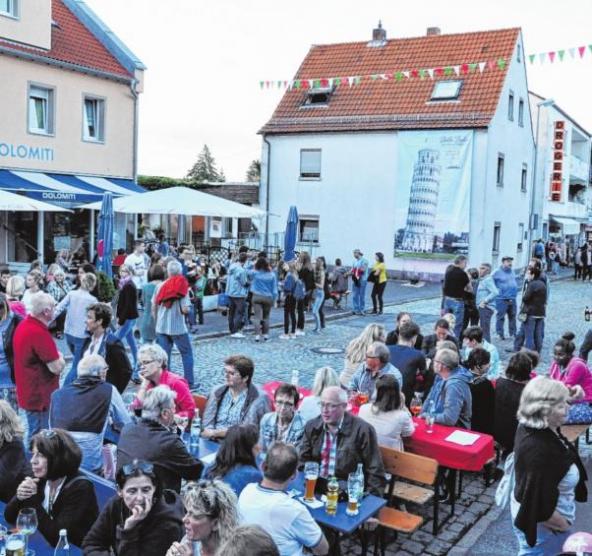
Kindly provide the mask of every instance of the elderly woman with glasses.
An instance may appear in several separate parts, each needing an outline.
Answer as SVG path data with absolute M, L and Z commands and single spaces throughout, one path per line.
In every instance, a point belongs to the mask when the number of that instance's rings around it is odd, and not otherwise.
M 162 490 L 160 483 L 152 464 L 141 460 L 136 460 L 121 467 L 116 476 L 118 493 L 109 500 L 83 542 L 82 548 L 86 556 L 108 556 L 113 553 L 123 555 L 162 556 L 170 545 L 182 536 L 183 526 L 182 522 L 183 508 L 180 496 L 172 490 Z
M 237 498 L 232 489 L 220 480 L 207 481 L 203 480 L 196 483 L 189 483 L 185 492 L 184 501 L 186 512 L 183 522 L 185 529 L 185 535 L 180 542 L 174 542 L 166 553 L 166 556 L 214 556 L 225 552 L 217 552 L 238 525 Z
M 560 382 L 544 376 L 539 376 L 531 380 L 523 390 L 518 411 L 519 425 L 517 430 L 514 451 L 514 466 L 515 484 L 509 500 L 514 529 L 519 545 L 518 556 L 556 554 L 562 552 L 563 543 L 570 533 L 575 519 L 576 501 L 585 502 L 587 498 L 586 482 L 587 474 L 576 449 L 561 433 L 560 428 L 567 416 L 570 393 L 567 387 Z
M 17 487 L 16 494 L 5 507 L 5 518 L 9 523 L 14 524 L 21 508 L 35 508 L 38 520 L 38 530 L 53 547 L 58 543 L 60 529 L 67 529 L 69 541 L 79 546 L 97 517 L 98 509 L 96 496 L 92 482 L 79 472 L 82 455 L 80 448 L 66 431 L 59 429 L 42 430 L 31 438 L 30 444 L 32 475 L 25 478 Z
M 140 376 L 142 379 L 142 383 L 137 393 L 137 397 L 132 404 L 132 409 L 138 409 L 142 407 L 142 402 L 145 396 L 146 392 L 160 385 L 168 386 L 172 391 L 176 392 L 175 405 L 175 415 L 189 419 L 193 419 L 196 407 L 187 382 L 184 378 L 168 370 L 168 356 L 164 349 L 157 344 L 145 344 L 138 350 L 138 366 L 140 370 Z

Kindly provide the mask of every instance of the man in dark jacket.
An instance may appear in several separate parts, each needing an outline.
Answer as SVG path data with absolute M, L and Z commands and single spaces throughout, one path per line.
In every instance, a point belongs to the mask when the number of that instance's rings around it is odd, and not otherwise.
M 528 267 L 525 277 L 526 284 L 522 300 L 522 304 L 520 312 L 522 323 L 520 330 L 515 339 L 514 346 L 514 351 L 519 351 L 523 343 L 526 348 L 537 351 L 540 355 L 542 349 L 544 336 L 544 321 L 546 313 L 547 292 L 547 288 L 541 276 L 541 270 L 539 266 L 531 262 Z
M 359 463 L 363 465 L 366 486 L 369 493 L 383 497 L 385 484 L 384 468 L 374 428 L 363 420 L 346 412 L 347 400 L 347 393 L 339 387 L 326 387 L 321 394 L 321 415 L 307 423 L 300 449 L 301 462 L 313 461 L 319 463 L 320 469 L 319 476 L 324 479 L 334 476 L 340 481 L 347 481 L 349 473 L 355 472 Z
M 152 463 L 164 489 L 170 489 L 180 493 L 181 485 L 181 479 L 196 480 L 201 476 L 203 466 L 201 462 L 189 454 L 181 438 L 169 429 L 174 425 L 175 405 L 175 393 L 166 386 L 158 386 L 148 391 L 145 395 L 143 402 L 142 417 L 140 421 L 125 426 L 121 433 L 117 451 L 117 470 L 136 459 L 144 460 Z
M 450 341 L 458 345 L 458 340 L 454 335 L 450 333 L 450 327 L 449 322 L 445 319 L 441 318 L 436 321 L 434 328 L 435 332 L 424 337 L 422 346 L 422 350 L 426 357 L 432 359 L 439 341 Z
M 97 303 L 89 306 L 87 310 L 86 327 L 90 335 L 83 344 L 82 351 L 83 358 L 89 355 L 100 355 L 106 360 L 108 368 L 106 381 L 114 385 L 122 395 L 131 377 L 132 369 L 123 344 L 117 337 L 108 330 L 112 319 L 112 311 L 109 305 L 102 303 Z

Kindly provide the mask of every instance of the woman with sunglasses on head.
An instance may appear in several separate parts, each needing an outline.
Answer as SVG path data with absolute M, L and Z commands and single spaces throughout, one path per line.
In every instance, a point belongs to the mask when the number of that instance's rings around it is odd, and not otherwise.
M 136 460 L 121 467 L 116 476 L 118 493 L 109 500 L 84 540 L 82 547 L 86 556 L 108 556 L 112 554 L 122 555 L 162 556 L 173 542 L 181 538 L 183 533 L 183 506 L 180 496 L 172 490 L 163 490 L 152 464 L 141 460 Z
M 26 477 L 17 487 L 16 494 L 7 505 L 5 511 L 5 518 L 11 524 L 15 523 L 20 509 L 32 507 L 36 510 L 38 521 L 38 530 L 53 547 L 58 543 L 60 530 L 66 528 L 70 542 L 79 546 L 97 517 L 98 509 L 96 495 L 91 481 L 78 471 L 82 458 L 81 450 L 68 432 L 60 429 L 41 431 L 33 436 L 30 442 L 32 477 Z
M 207 481 L 203 480 L 196 483 L 188 483 L 184 496 L 184 502 L 186 513 L 183 522 L 185 529 L 185 535 L 180 542 L 174 542 L 166 553 L 166 556 L 212 556 L 224 554 L 224 552 L 217 552 L 238 525 L 237 498 L 232 489 L 220 480 Z

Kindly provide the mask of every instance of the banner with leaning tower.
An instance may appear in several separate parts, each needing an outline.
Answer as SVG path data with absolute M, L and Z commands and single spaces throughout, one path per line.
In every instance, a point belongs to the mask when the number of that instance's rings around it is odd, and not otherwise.
M 422 269 L 427 271 L 428 261 L 434 261 L 434 270 L 439 271 L 445 261 L 449 262 L 456 254 L 467 254 L 469 245 L 470 197 L 473 130 L 425 130 L 399 133 L 398 164 L 396 191 L 394 255 L 403 269 L 410 270 L 412 260 L 423 261 Z

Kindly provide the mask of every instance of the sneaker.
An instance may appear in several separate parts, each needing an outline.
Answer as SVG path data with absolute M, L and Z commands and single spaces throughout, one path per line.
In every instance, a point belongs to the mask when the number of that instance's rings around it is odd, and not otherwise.
M 297 336 L 305 336 L 305 334 L 304 330 L 302 330 L 298 329 L 295 334 Z
M 235 332 L 237 333 L 231 334 L 231 338 L 235 338 L 240 339 L 245 338 L 245 335 L 240 332 Z
M 279 337 L 279 339 L 284 340 L 288 340 L 292 337 L 288 334 L 281 334 Z
M 265 334 L 264 336 L 263 334 L 263 339 L 264 341 L 268 341 L 269 339 L 269 335 Z
M 261 338 L 260 339 L 260 335 L 256 335 L 255 338 L 255 342 L 259 342 Z
M 289 337 L 290 340 L 295 340 L 296 338 L 296 334 L 290 334 Z

